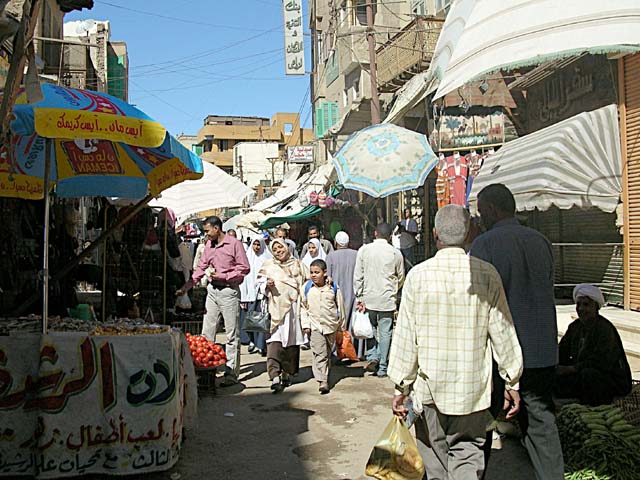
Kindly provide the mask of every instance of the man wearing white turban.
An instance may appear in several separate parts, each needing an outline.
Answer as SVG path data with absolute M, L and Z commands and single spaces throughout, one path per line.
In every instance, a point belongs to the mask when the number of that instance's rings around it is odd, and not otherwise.
M 335 236 L 335 250 L 329 253 L 326 258 L 327 268 L 327 274 L 341 289 L 344 301 L 345 309 L 345 316 L 347 320 L 347 330 L 351 331 L 351 316 L 355 299 L 353 284 L 354 274 L 357 252 L 349 247 L 350 237 L 345 231 L 338 231 Z M 355 346 L 359 349 L 358 354 L 360 356 L 364 355 L 364 341 L 358 341 Z
M 598 313 L 605 303 L 604 296 L 598 287 L 588 284 L 580 284 L 575 287 L 573 293 L 578 319 L 571 323 L 560 343 L 559 352 L 559 365 L 557 369 L 558 379 L 556 393 L 559 398 L 577 398 L 582 403 L 594 406 L 611 403 L 614 397 L 628 394 L 631 389 L 631 373 L 620 337 L 614 325 Z

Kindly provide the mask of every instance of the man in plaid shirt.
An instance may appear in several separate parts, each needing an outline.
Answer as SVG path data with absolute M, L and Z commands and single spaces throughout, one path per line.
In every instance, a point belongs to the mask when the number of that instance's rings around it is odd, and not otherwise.
M 403 416 L 407 414 L 405 399 L 412 392 L 414 408 L 423 412 L 415 424 L 418 443 L 430 479 L 458 479 L 481 478 L 485 468 L 483 452 L 491 395 L 492 357 L 497 361 L 500 374 L 506 381 L 505 404 L 508 419 L 515 416 L 520 406 L 518 383 L 523 367 L 521 351 L 499 274 L 489 263 L 467 255 L 463 248 L 470 224 L 469 214 L 463 206 L 449 205 L 439 210 L 435 218 L 434 236 L 439 250 L 435 256 L 413 268 L 406 279 L 397 323 L 391 348 L 388 375 L 397 387 L 392 406 L 395 415 Z

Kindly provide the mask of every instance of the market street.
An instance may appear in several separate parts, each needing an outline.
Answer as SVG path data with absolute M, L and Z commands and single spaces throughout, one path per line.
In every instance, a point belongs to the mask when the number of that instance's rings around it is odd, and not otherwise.
M 258 355 L 249 355 L 243 347 L 241 377 L 242 386 L 218 390 L 218 396 L 201 395 L 198 410 L 198 430 L 187 435 L 178 465 L 166 472 L 146 475 L 145 480 L 177 480 L 176 472 L 182 480 L 202 478 L 231 479 L 267 479 L 326 480 L 365 479 L 364 469 L 372 447 L 391 417 L 390 402 L 394 390 L 389 380 L 363 375 L 361 363 L 346 367 L 332 367 L 332 377 L 337 384 L 328 396 L 318 395 L 317 382 L 311 377 L 311 352 L 302 352 L 300 373 L 291 387 L 276 396 L 270 391 L 263 358 Z M 513 478 L 530 480 L 534 478 L 525 450 L 514 440 L 509 440 L 502 450 L 494 450 L 486 480 Z

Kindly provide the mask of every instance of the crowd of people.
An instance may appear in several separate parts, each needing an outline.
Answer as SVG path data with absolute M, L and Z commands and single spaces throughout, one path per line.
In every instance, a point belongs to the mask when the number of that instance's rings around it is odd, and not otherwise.
M 551 244 L 542 234 L 517 222 L 514 195 L 503 185 L 497 184 L 484 188 L 477 197 L 482 232 L 464 207 L 453 205 L 442 207 L 436 215 L 433 233 L 438 250 L 435 256 L 415 266 L 412 252 L 418 228 L 409 211 L 395 227 L 382 222 L 375 228 L 374 239 L 357 250 L 349 248 L 350 238 L 344 230 L 336 233 L 333 244 L 322 237 L 319 227 L 311 226 L 300 254 L 285 229 L 279 228 L 272 237 L 259 235 L 246 246 L 229 231 L 224 233 L 219 217 L 208 217 L 204 226 L 207 243 L 192 276 L 176 294 L 182 295 L 205 276 L 208 282 L 203 334 L 214 340 L 219 317 L 224 323 L 228 362 L 222 387 L 238 383 L 241 343 L 265 357 L 271 390 L 278 394 L 290 385 L 299 368 L 300 349 L 306 346 L 312 350 L 314 378 L 322 395 L 331 391 L 330 367 L 336 348 L 336 333 L 353 328 L 351 320 L 356 310 L 368 317 L 374 336 L 355 343 L 356 350 L 368 374 L 389 379 L 396 386 L 391 410 L 403 418 L 412 408 L 417 417 L 416 436 L 430 479 L 482 478 L 491 448 L 492 435 L 486 433 L 489 415 L 518 419 L 529 456 L 538 479 L 563 479 L 564 470 L 563 456 L 555 421 L 554 402 L 557 397 L 569 397 L 591 405 L 607 403 L 631 390 L 631 375 L 619 335 L 613 325 L 598 313 L 605 300 L 597 286 L 580 284 L 573 292 L 578 316 L 559 345 L 554 292 L 554 265 Z M 242 326 L 246 313 L 265 308 L 271 322 L 266 332 L 244 332 Z M 393 236 L 405 234 L 400 246 L 393 246 Z

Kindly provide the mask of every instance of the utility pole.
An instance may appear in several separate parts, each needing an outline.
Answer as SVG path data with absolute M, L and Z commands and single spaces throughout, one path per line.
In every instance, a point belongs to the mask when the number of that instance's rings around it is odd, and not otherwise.
M 239 173 L 240 181 L 244 183 L 243 172 L 243 159 L 242 155 L 239 155 L 238 157 L 238 161 Z
M 374 17 L 372 0 L 366 0 L 367 39 L 368 43 L 370 71 L 371 91 L 371 116 L 372 126 L 381 123 L 379 92 L 378 94 L 377 79 L 376 52 L 376 47 L 374 23 Z

